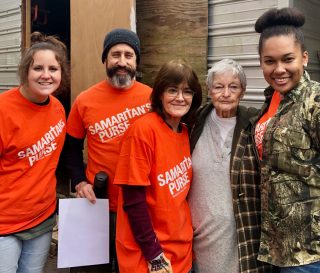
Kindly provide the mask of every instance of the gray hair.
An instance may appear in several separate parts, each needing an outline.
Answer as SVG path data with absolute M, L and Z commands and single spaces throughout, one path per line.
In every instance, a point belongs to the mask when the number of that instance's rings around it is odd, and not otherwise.
M 221 61 L 214 63 L 214 64 L 208 71 L 206 82 L 209 89 L 210 91 L 211 89 L 213 84 L 213 80 L 216 74 L 222 74 L 226 72 L 232 72 L 234 76 L 236 76 L 239 78 L 242 90 L 243 93 L 246 89 L 247 82 L 245 73 L 242 66 L 232 59 L 225 58 L 227 59 L 222 59 Z

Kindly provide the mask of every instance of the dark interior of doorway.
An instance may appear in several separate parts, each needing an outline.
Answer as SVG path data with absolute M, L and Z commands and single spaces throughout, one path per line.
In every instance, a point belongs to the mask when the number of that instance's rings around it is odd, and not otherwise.
M 31 0 L 31 32 L 38 31 L 44 34 L 49 35 L 54 35 L 59 37 L 59 39 L 65 43 L 68 49 L 68 57 L 70 62 L 70 0 Z M 68 178 L 66 175 L 66 171 L 65 167 L 60 160 L 58 168 L 56 172 L 57 178 L 57 193 L 66 196 L 68 196 L 70 192 L 70 187 Z M 70 86 L 68 88 L 56 96 L 64 106 L 67 116 L 70 110 L 71 99 L 70 90 Z
M 65 43 L 68 49 L 68 55 L 70 60 L 70 0 L 31 0 L 31 32 L 38 31 L 43 33 L 47 35 L 54 35 L 59 37 L 59 39 Z M 61 101 L 65 108 L 67 115 L 70 110 L 70 87 L 62 93 L 57 95 L 57 98 Z

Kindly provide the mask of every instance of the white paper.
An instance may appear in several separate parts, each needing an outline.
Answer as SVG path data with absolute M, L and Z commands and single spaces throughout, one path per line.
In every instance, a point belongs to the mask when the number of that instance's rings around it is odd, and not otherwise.
M 100 264 L 109 263 L 109 199 L 97 199 L 97 203 L 91 204 L 86 198 L 72 198 L 70 199 L 59 199 L 58 242 L 58 254 L 57 267 L 61 268 Z

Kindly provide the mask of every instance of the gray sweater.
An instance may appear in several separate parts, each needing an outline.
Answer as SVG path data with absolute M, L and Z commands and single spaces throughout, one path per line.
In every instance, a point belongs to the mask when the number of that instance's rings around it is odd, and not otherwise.
M 232 194 L 230 182 L 230 157 L 232 140 L 236 118 L 226 119 L 222 119 L 216 116 L 214 110 L 207 116 L 202 133 L 193 151 L 192 157 L 193 171 L 193 180 L 188 199 L 190 207 L 194 232 L 194 236 L 193 249 L 195 257 L 194 266 L 196 273 L 238 273 L 239 269 L 236 226 L 232 202 Z

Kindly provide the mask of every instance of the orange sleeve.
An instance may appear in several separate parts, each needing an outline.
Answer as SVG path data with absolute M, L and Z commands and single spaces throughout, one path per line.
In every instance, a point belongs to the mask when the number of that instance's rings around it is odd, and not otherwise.
M 116 171 L 116 175 L 114 180 L 114 184 L 138 185 L 145 186 L 150 185 L 149 175 L 151 170 L 153 159 L 153 152 L 148 143 L 147 143 L 136 136 L 126 135 L 123 140 L 119 159 Z
M 3 143 L 2 138 L 0 133 L 0 158 L 3 153 Z
M 79 101 L 80 100 L 76 99 L 71 109 L 67 122 L 67 133 L 75 138 L 84 139 L 86 135 L 86 130 L 84 126 L 83 125 L 82 119 L 79 107 Z
M 5 128 L 5 123 L 4 118 L 2 112 L 0 112 L 0 157 L 4 154 L 5 138 L 4 139 L 5 135 L 5 131 L 3 131 L 9 128 Z M 0 107 L 3 107 L 4 108 L 2 104 L 1 103 Z

